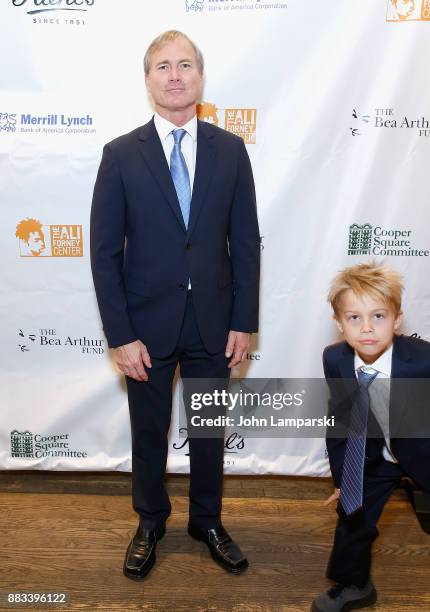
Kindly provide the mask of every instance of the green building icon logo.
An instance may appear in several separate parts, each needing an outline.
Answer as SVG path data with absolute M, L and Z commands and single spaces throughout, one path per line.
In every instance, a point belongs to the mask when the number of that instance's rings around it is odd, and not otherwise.
M 18 458 L 31 458 L 34 456 L 33 445 L 33 435 L 30 431 L 20 432 L 15 430 L 11 432 L 11 456 Z
M 371 255 L 372 239 L 372 226 L 369 224 L 357 225 L 359 224 L 352 224 L 349 228 L 349 236 L 348 255 Z

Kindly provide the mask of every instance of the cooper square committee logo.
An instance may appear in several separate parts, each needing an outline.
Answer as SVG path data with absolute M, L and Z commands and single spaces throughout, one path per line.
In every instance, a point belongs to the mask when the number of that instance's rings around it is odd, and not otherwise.
M 74 450 L 70 448 L 70 434 L 68 433 L 42 435 L 40 434 L 34 434 L 27 430 L 23 432 L 14 429 L 11 433 L 11 458 L 41 458 L 46 457 L 85 458 L 88 456 L 87 452 Z
M 388 0 L 387 5 L 387 11 L 386 20 L 387 22 L 400 21 L 430 21 L 430 0 Z
M 430 250 L 414 248 L 413 241 L 413 230 L 397 228 L 395 229 L 376 226 L 367 223 L 362 225 L 356 224 L 350 225 L 349 232 L 348 255 L 404 256 L 406 257 L 410 256 L 427 257 L 430 255 Z
M 19 241 L 19 247 L 20 257 L 83 257 L 83 250 L 82 225 L 57 224 L 55 225 L 43 225 L 39 220 L 32 218 L 26 218 L 18 223 L 15 235 Z
M 11 432 L 11 457 L 27 458 L 31 458 L 34 456 L 33 441 L 33 435 L 30 431 L 20 432 L 15 430 Z
M 224 129 L 237 135 L 243 138 L 245 144 L 256 144 L 256 124 L 257 110 L 250 108 L 229 108 L 221 109 L 212 103 L 204 102 L 197 105 L 197 112 L 198 118 L 202 120 L 224 128 Z

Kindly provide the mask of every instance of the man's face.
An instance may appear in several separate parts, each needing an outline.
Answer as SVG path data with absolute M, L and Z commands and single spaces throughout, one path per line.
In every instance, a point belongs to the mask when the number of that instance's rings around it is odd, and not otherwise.
M 154 102 L 156 112 L 168 119 L 171 114 L 176 112 L 193 110 L 200 99 L 203 82 L 203 75 L 199 73 L 195 52 L 188 41 L 181 37 L 171 42 L 167 43 L 152 54 L 149 74 L 145 78 L 146 86 Z
M 34 232 L 30 232 L 29 237 L 27 242 L 29 250 L 31 251 L 32 255 L 36 256 L 41 254 L 45 249 L 45 243 L 43 235 L 38 231 Z
M 402 312 L 396 315 L 392 305 L 385 303 L 381 300 L 376 300 L 369 295 L 357 296 L 350 288 L 341 295 L 338 314 L 336 320 L 339 329 L 344 335 L 346 341 L 359 355 L 365 363 L 371 364 L 375 361 L 391 346 L 395 331 L 399 328 L 402 317 Z
M 396 10 L 399 19 L 405 19 L 411 15 L 414 11 L 415 7 L 415 0 L 391 0 Z

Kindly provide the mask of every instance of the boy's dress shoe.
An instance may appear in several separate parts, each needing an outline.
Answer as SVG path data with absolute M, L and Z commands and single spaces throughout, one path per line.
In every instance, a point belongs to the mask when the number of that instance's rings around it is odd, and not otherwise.
M 327 591 L 318 596 L 312 603 L 311 612 L 349 612 L 347 611 L 368 607 L 375 603 L 377 599 L 377 594 L 371 578 L 368 582 L 363 589 L 355 586 L 345 586 L 337 584 Z
M 163 526 L 157 530 L 150 530 L 139 526 L 128 547 L 126 552 L 123 569 L 124 576 L 134 580 L 141 580 L 148 574 L 154 565 L 156 560 L 155 550 L 157 541 L 161 539 L 165 533 L 165 527 Z
M 237 574 L 245 570 L 249 564 L 239 547 L 232 539 L 222 525 L 212 529 L 204 530 L 189 523 L 188 528 L 188 532 L 190 536 L 197 540 L 202 541 L 208 546 L 212 558 L 223 568 L 232 573 Z

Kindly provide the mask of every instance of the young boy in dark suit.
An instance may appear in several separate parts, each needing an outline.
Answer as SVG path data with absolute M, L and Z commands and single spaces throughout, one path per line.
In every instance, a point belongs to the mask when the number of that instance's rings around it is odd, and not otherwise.
M 422 340 L 396 335 L 402 321 L 401 296 L 403 287 L 400 275 L 386 267 L 372 262 L 345 268 L 333 279 L 328 298 L 332 306 L 336 323 L 346 341 L 326 347 L 323 356 L 324 373 L 330 389 L 329 409 L 333 415 L 348 424 L 342 437 L 327 437 L 327 447 L 332 474 L 336 489 L 327 502 L 338 500 L 337 510 L 338 518 L 332 551 L 328 567 L 328 578 L 336 582 L 333 587 L 316 598 L 312 605 L 312 612 L 343 612 L 370 606 L 376 601 L 377 595 L 370 574 L 372 544 L 378 534 L 376 525 L 385 504 L 403 476 L 409 476 L 422 491 L 430 493 L 430 439 L 422 437 L 391 437 L 393 416 L 401 405 L 402 383 L 409 383 L 409 391 L 420 382 L 410 379 L 430 379 L 430 343 Z M 406 403 L 408 418 L 415 406 Z

